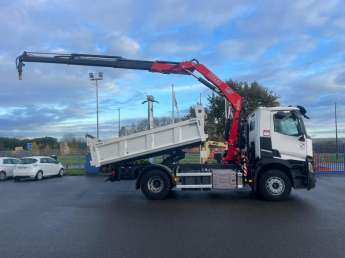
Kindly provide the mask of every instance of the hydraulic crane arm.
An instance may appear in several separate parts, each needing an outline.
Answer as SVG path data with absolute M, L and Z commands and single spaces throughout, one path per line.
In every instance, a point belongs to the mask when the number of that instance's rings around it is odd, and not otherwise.
M 232 124 L 227 135 L 228 150 L 224 160 L 228 162 L 233 161 L 239 163 L 240 159 L 240 151 L 238 147 L 238 133 L 240 118 L 240 114 L 242 107 L 242 97 L 226 83 L 219 78 L 205 66 L 194 59 L 190 61 L 179 62 L 163 61 L 151 61 L 127 59 L 119 56 L 98 55 L 80 54 L 39 53 L 31 52 L 25 52 L 16 58 L 16 64 L 19 75 L 19 79 L 22 79 L 22 71 L 25 62 L 52 63 L 63 64 L 108 67 L 125 69 L 146 70 L 151 72 L 155 72 L 167 74 L 174 74 L 191 75 L 210 89 L 224 96 L 231 104 L 233 113 L 232 114 Z

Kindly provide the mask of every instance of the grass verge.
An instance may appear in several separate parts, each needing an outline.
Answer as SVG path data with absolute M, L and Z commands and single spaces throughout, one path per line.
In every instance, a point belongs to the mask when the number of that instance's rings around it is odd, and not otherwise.
M 77 176 L 86 175 L 86 173 L 85 169 L 66 169 L 65 171 L 65 175 L 72 176 Z

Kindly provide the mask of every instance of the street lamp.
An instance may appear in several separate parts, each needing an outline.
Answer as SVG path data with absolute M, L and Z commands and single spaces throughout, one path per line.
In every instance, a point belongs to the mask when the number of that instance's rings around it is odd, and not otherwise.
M 95 81 L 96 89 L 96 105 L 97 121 L 97 140 L 99 137 L 99 109 L 98 92 L 98 81 L 103 79 L 103 74 L 102 72 L 98 72 L 96 76 L 94 73 L 90 72 L 89 75 L 89 77 L 91 81 Z
M 118 108 L 114 109 L 118 111 L 118 137 L 120 137 L 121 125 L 120 126 L 121 121 L 120 118 L 121 120 L 120 115 L 120 110 L 122 109 Z
M 148 103 L 148 129 L 152 129 L 154 128 L 154 124 L 153 107 L 153 103 L 156 102 L 154 103 L 159 103 L 159 102 L 155 100 L 155 98 L 151 95 L 147 95 L 147 99 L 146 100 L 142 102 L 142 104 L 147 103 Z

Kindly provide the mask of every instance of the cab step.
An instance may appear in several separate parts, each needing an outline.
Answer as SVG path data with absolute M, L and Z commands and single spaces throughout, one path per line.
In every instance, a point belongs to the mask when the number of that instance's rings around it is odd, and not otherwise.
M 186 177 L 201 176 L 212 176 L 212 173 L 210 172 L 195 172 L 197 173 L 192 172 L 190 173 L 177 173 L 176 176 L 179 177 Z
M 179 189 L 206 189 L 206 188 L 210 189 L 212 188 L 212 184 L 196 184 L 194 185 L 176 185 L 176 188 Z

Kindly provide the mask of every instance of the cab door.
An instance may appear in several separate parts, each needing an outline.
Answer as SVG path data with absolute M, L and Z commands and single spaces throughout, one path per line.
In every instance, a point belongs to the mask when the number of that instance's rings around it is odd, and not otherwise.
M 297 115 L 289 111 L 279 111 L 275 112 L 271 112 L 271 129 L 272 149 L 278 150 L 280 154 L 282 159 L 289 160 L 298 160 L 305 161 L 307 152 L 306 137 L 305 137 L 300 123 Z

